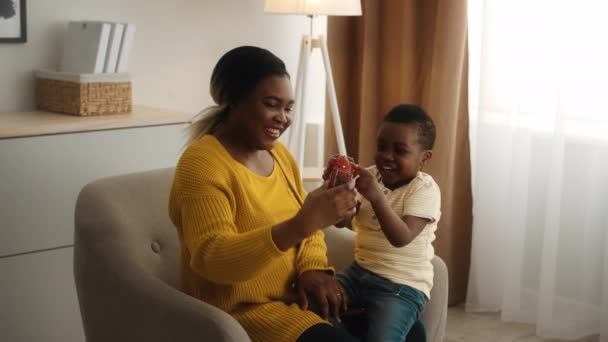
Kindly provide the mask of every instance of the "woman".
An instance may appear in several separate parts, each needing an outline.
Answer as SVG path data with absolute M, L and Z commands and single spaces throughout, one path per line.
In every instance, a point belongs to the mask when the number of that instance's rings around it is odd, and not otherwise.
M 192 141 L 178 162 L 170 198 L 170 216 L 178 231 L 182 249 L 182 286 L 187 293 L 226 311 L 239 321 L 253 341 L 349 341 L 355 339 L 344 330 L 326 323 L 330 315 L 339 320 L 339 310 L 345 306 L 343 290 L 334 278 L 334 270 L 328 266 L 323 233 L 319 229 L 333 224 L 353 214 L 355 205 L 354 182 L 330 189 L 324 185 L 306 196 L 297 167 L 292 157 L 278 139 L 291 123 L 294 102 L 289 77 L 283 62 L 267 50 L 244 46 L 229 51 L 219 60 L 213 71 L 210 88 L 211 95 L 217 106 L 208 109 L 201 120 L 193 124 Z M 309 296 L 320 306 L 320 316 L 307 310 Z

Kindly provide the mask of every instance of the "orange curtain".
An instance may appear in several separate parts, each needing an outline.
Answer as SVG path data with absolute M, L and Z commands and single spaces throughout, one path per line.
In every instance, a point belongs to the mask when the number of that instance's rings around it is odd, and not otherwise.
M 373 165 L 376 131 L 385 113 L 397 103 L 412 103 L 422 106 L 433 118 L 437 127 L 437 138 L 432 161 L 425 171 L 434 176 L 442 191 L 442 216 L 434 245 L 437 254 L 444 259 L 450 272 L 449 296 L 451 305 L 465 301 L 469 267 L 472 218 L 472 208 L 468 127 L 467 76 L 467 5 L 465 0 L 362 0 L 363 17 L 330 17 L 328 24 L 328 43 L 343 127 L 348 153 L 364 166 Z M 326 157 L 337 152 L 337 147 L 331 117 L 326 115 Z

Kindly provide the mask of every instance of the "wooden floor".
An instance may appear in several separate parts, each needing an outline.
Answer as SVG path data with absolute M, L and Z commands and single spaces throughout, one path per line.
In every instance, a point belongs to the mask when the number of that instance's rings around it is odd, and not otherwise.
M 513 341 L 530 342 L 557 342 L 562 340 L 545 339 L 535 336 L 535 329 L 533 325 L 517 323 L 502 322 L 499 317 L 499 314 L 489 313 L 466 313 L 462 306 L 449 308 L 445 342 L 509 342 Z M 577 342 L 599 342 L 599 336 L 590 336 L 582 339 L 574 340 Z

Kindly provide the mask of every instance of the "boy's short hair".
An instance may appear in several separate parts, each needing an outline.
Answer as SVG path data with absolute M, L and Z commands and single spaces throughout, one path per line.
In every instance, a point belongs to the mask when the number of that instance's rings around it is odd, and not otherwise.
M 418 129 L 419 142 L 425 150 L 433 150 L 436 135 L 436 131 L 434 123 L 430 116 L 420 107 L 412 104 L 400 104 L 391 109 L 386 115 L 383 121 L 388 122 L 408 124 L 418 124 L 419 130 Z

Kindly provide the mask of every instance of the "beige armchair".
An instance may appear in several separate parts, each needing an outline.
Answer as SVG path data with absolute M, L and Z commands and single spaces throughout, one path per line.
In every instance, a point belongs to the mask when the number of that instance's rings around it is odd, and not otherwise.
M 175 229 L 169 220 L 167 212 L 169 190 L 173 176 L 174 169 L 163 169 L 102 179 L 89 184 L 81 191 L 76 205 L 75 224 L 74 272 L 86 338 L 88 342 L 181 341 L 249 341 L 247 334 L 235 319 L 223 311 L 179 291 L 179 244 Z M 441 341 L 444 334 L 447 310 L 447 272 L 444 262 L 435 257 L 435 286 L 423 317 L 429 341 Z M 351 231 L 331 228 L 326 230 L 329 260 L 337 269 L 351 264 L 353 256 L 353 237 Z

